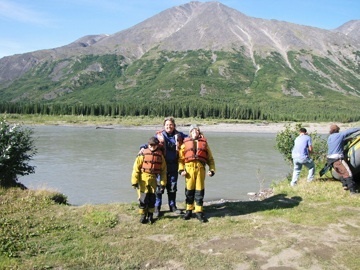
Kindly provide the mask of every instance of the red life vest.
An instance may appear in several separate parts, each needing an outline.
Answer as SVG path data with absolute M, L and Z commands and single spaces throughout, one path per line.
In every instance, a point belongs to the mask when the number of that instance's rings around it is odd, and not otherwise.
M 158 149 L 153 152 L 149 149 L 148 148 L 143 150 L 144 159 L 142 165 L 142 171 L 147 173 L 154 174 L 159 174 L 161 173 L 162 161 L 162 154 L 161 150 Z
M 201 138 L 197 139 L 197 147 L 195 150 L 195 143 L 193 139 L 188 137 L 189 138 L 185 138 L 184 143 L 185 147 L 184 149 L 185 163 L 195 160 L 198 160 L 204 163 L 207 163 L 208 157 L 207 145 L 207 141 L 205 138 Z

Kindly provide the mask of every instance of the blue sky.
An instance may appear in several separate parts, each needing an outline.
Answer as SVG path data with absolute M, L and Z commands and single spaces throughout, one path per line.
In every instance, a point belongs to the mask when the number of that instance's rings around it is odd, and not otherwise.
M 112 34 L 130 27 L 166 9 L 191 2 L 179 0 L 30 0 L 0 0 L 0 57 L 43 49 L 56 48 L 70 43 L 86 35 L 97 34 Z M 273 19 L 327 29 L 334 29 L 351 20 L 360 20 L 360 0 L 218 0 L 223 4 L 239 11 L 249 16 L 266 19 Z

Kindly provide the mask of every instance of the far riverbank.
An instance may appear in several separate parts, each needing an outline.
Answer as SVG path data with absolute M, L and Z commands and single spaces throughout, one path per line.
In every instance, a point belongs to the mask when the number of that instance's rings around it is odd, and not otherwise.
M 69 126 L 93 126 L 97 128 L 120 129 L 118 128 L 152 130 L 158 130 L 163 128 L 163 123 L 164 117 L 134 116 L 117 117 L 103 116 L 85 116 L 61 115 L 57 116 L 49 115 L 28 115 L 6 114 L 2 114 L 9 122 L 27 125 L 46 125 Z M 175 118 L 178 129 L 182 131 L 187 132 L 188 127 L 192 124 L 196 124 L 200 126 L 202 131 L 221 132 L 235 132 L 258 133 L 277 133 L 284 129 L 286 125 L 296 126 L 297 122 L 273 122 L 246 120 L 224 119 L 218 119 L 182 118 Z M 330 124 L 337 124 L 343 130 L 353 127 L 360 126 L 360 122 L 347 123 L 327 122 L 321 122 L 317 123 L 309 122 L 302 122 L 303 127 L 307 129 L 309 133 L 316 132 L 320 134 L 328 134 Z
M 247 123 L 241 124 L 232 124 L 220 123 L 215 125 L 206 125 L 202 126 L 202 131 L 211 131 L 232 132 L 236 132 L 259 133 L 277 133 L 284 129 L 284 128 L 287 123 L 261 123 L 245 124 Z M 323 134 L 328 133 L 329 124 L 325 123 L 321 124 L 309 123 L 304 123 L 304 127 L 310 132 L 314 132 L 315 131 Z M 296 123 L 288 123 L 291 125 L 296 125 Z
M 191 124 L 197 124 L 202 132 L 223 132 L 264 133 L 277 133 L 283 130 L 287 124 L 288 125 L 294 126 L 298 123 L 233 123 L 226 123 L 202 124 L 194 121 L 189 124 L 177 124 L 177 129 L 186 132 Z M 309 133 L 316 132 L 320 134 L 328 134 L 330 125 L 333 123 L 303 123 L 302 127 L 305 127 Z M 133 129 L 154 130 L 158 130 L 162 128 L 160 124 L 158 125 L 152 125 L 130 126 L 115 125 L 97 126 L 97 128 L 126 128 Z M 334 123 L 338 125 L 342 130 L 353 127 L 359 126 L 359 123 Z

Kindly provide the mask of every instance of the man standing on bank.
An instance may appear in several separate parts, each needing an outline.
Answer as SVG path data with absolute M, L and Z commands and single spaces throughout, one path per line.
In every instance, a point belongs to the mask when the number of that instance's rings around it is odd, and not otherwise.
M 341 178 L 341 180 L 344 190 L 349 190 L 351 195 L 358 195 L 352 173 L 349 166 L 344 159 L 344 153 L 343 153 L 346 140 L 346 137 L 360 130 L 360 128 L 351 128 L 347 130 L 340 132 L 339 126 L 335 125 L 331 125 L 329 130 L 330 135 L 327 141 L 328 148 L 327 161 L 328 164 L 332 164 L 333 169 L 338 173 Z
M 292 179 L 290 184 L 292 187 L 296 185 L 303 165 L 307 167 L 309 171 L 307 178 L 307 182 L 311 182 L 313 180 L 315 172 L 315 166 L 314 162 L 309 155 L 313 150 L 312 142 L 311 137 L 307 134 L 307 130 L 304 128 L 300 128 L 299 132 L 299 136 L 295 139 L 294 146 L 292 152 L 293 166 L 294 166 Z
M 186 212 L 184 216 L 184 220 L 189 220 L 192 216 L 192 211 L 195 211 L 197 219 L 201 222 L 208 222 L 203 213 L 203 203 L 205 191 L 205 176 L 206 174 L 205 169 L 206 163 L 209 167 L 209 171 L 207 173 L 211 178 L 215 173 L 215 164 L 213 156 L 207 141 L 203 134 L 200 131 L 197 125 L 191 125 L 189 132 L 189 137 L 185 139 L 183 144 L 180 149 L 179 156 L 179 174 L 185 177 L 186 181 L 185 185 L 186 207 Z

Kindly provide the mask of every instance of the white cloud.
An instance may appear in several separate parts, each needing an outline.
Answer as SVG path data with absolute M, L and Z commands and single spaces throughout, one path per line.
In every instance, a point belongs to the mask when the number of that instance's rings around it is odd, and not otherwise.
M 0 0 L 0 18 L 15 21 L 27 23 L 37 24 L 44 25 L 48 24 L 49 22 L 45 15 L 30 8 L 24 5 L 23 5 L 6 0 Z

